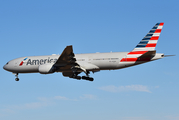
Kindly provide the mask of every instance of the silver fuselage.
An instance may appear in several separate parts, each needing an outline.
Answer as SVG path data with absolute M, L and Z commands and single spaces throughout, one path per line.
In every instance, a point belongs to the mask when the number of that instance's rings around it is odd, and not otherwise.
M 75 54 L 76 62 L 81 66 L 82 66 L 89 71 L 90 71 L 111 70 L 124 68 L 143 63 L 148 62 L 150 62 L 149 61 L 131 62 L 120 62 L 122 58 L 123 58 L 130 52 L 111 52 L 109 53 L 98 53 L 80 54 Z M 15 59 L 8 62 L 3 68 L 8 71 L 15 73 L 36 73 L 40 71 L 38 70 L 40 65 L 49 64 L 53 64 L 56 62 L 60 55 L 49 55 L 45 56 L 27 56 Z M 66 68 L 63 67 L 66 65 L 62 64 L 58 66 L 60 67 L 59 68 L 58 71 L 55 72 L 70 72 L 71 70 L 72 69 Z M 164 54 L 156 53 L 156 55 L 150 60 L 151 61 L 162 58 L 162 55 Z M 20 64 L 24 58 L 28 58 L 22 63 L 24 64 L 20 66 Z

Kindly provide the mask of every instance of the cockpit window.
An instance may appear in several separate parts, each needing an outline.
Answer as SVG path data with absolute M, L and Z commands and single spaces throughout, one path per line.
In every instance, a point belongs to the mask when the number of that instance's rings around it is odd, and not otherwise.
M 7 65 L 9 62 L 6 63 L 6 64 Z

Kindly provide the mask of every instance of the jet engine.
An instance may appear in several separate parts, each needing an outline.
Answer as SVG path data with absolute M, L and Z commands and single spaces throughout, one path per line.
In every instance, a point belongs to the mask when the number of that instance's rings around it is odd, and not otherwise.
M 55 71 L 55 66 L 54 68 L 53 64 L 43 64 L 45 65 L 40 65 L 38 69 L 41 74 L 48 74 L 56 72 Z

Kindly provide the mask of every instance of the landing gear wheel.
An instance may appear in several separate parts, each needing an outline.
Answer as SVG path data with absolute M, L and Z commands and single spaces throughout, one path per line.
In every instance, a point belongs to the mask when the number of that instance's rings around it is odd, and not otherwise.
M 89 78 L 89 81 L 93 81 L 94 79 L 93 78 Z
M 94 79 L 92 77 L 82 76 L 82 79 L 90 81 L 93 81 Z
M 15 78 L 15 81 L 19 81 L 19 78 Z
M 15 81 L 19 81 L 18 74 L 19 73 L 15 73 L 16 79 L 15 77 Z
M 85 76 L 82 76 L 82 79 L 86 80 L 90 77 Z
M 81 76 L 76 76 L 75 79 L 80 80 L 81 80 Z

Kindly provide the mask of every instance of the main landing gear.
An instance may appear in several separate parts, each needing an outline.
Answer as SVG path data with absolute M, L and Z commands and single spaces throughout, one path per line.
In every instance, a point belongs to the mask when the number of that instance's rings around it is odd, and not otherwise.
M 16 79 L 15 77 L 15 81 L 19 81 L 18 74 L 19 73 L 15 73 Z
M 91 81 L 95 80 L 91 77 L 85 76 L 82 76 L 82 79 Z
M 91 81 L 95 80 L 91 77 L 89 77 L 90 72 L 88 71 L 85 72 L 86 76 L 82 76 L 82 79 Z
M 69 78 L 73 78 L 79 80 L 83 79 L 84 80 L 92 81 L 95 80 L 91 77 L 89 77 L 89 72 L 86 73 L 86 76 L 82 76 L 82 77 L 77 75 L 80 74 L 76 72 Z
M 85 76 L 80 77 L 82 76 L 77 76 L 73 75 L 73 76 L 69 78 L 73 78 L 79 80 L 83 79 L 84 80 L 92 81 L 95 80 L 91 77 Z

